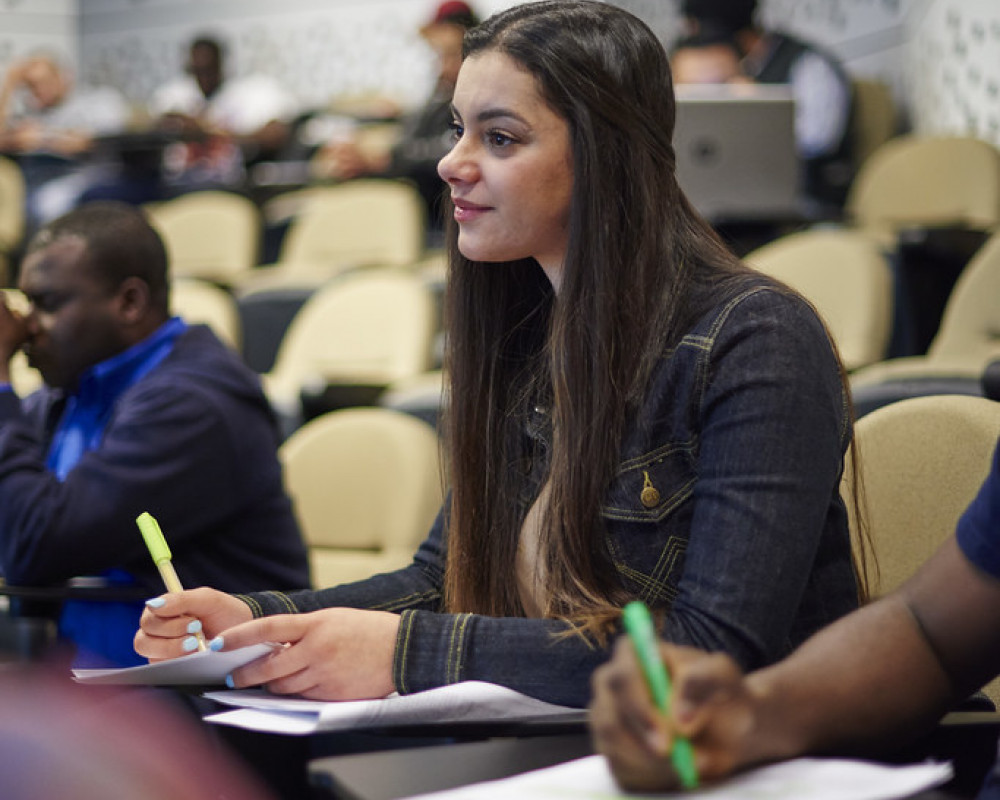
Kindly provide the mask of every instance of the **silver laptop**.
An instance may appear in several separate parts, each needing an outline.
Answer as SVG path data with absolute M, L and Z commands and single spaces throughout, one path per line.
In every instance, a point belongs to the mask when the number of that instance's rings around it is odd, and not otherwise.
M 800 163 L 796 152 L 794 128 L 794 101 L 789 87 L 784 85 L 708 85 L 680 84 L 676 87 L 677 109 L 674 139 L 679 184 L 699 212 L 712 222 L 735 221 L 783 220 L 801 214 L 800 187 Z

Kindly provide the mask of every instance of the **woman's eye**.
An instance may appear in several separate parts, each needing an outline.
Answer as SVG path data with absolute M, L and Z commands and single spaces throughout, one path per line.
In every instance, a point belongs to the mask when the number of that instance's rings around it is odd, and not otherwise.
M 453 121 L 449 124 L 449 128 L 451 133 L 451 138 L 455 141 L 460 139 L 464 132 L 464 128 L 458 121 Z
M 500 131 L 491 131 L 487 133 L 487 138 L 491 146 L 498 147 L 504 147 L 514 142 L 512 137 Z

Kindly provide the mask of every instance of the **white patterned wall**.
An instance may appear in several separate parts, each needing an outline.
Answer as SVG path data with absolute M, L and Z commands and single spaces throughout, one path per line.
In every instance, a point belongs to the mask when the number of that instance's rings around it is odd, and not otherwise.
M 904 72 L 909 77 L 911 114 L 917 129 L 929 132 L 961 132 L 985 139 L 1000 147 L 1000 4 L 994 0 L 937 0 L 927 3 L 921 15 L 910 18 L 912 46 L 908 49 Z
M 176 75 L 181 68 L 184 45 L 197 33 L 216 33 L 230 45 L 230 70 L 237 74 L 255 71 L 270 73 L 283 82 L 304 107 L 320 105 L 336 95 L 384 90 L 406 104 L 419 103 L 434 77 L 432 57 L 415 31 L 436 5 L 436 0 L 0 0 L 0 69 L 33 47 L 44 46 L 67 53 L 88 80 L 115 84 L 135 102 L 141 102 L 154 87 Z M 1000 3 L 995 0 L 760 0 L 760 19 L 825 46 L 841 58 L 850 74 L 883 79 L 918 131 L 971 133 L 1000 145 Z M 677 34 L 677 0 L 611 0 L 646 19 L 668 45 Z M 483 16 L 513 4 L 513 0 L 472 0 Z
M 0 72 L 5 72 L 9 64 L 36 50 L 43 50 L 53 53 L 72 66 L 78 64 L 79 38 L 77 23 L 78 0 L 0 0 Z

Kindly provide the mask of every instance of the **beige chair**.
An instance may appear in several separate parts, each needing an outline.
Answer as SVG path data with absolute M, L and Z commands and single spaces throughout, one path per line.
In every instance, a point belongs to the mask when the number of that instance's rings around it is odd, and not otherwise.
M 241 279 L 240 287 L 246 291 L 277 286 L 314 286 L 349 269 L 372 266 L 404 266 L 418 262 L 423 250 L 426 224 L 424 208 L 416 188 L 407 182 L 375 178 L 349 181 L 341 184 L 303 189 L 287 197 L 273 198 L 271 208 L 283 203 L 290 222 L 276 263 L 259 268 Z
M 171 300 L 172 312 L 180 316 L 188 323 L 208 325 L 220 340 L 239 352 L 241 344 L 241 325 L 236 301 L 228 291 L 215 284 L 205 280 L 194 278 L 177 278 L 172 281 L 171 290 Z
M 845 207 L 848 216 L 856 226 L 866 230 L 887 244 L 894 244 L 898 230 L 908 227 L 935 226 L 965 226 L 981 230 L 990 230 L 1000 225 L 1000 152 L 992 145 L 982 140 L 966 137 L 903 135 L 891 139 L 871 153 L 851 184 Z
M 230 286 L 256 265 L 262 228 L 259 211 L 252 201 L 242 195 L 221 191 L 196 191 L 147 207 L 148 216 L 163 238 L 168 252 L 172 277 L 199 278 Z
M 17 163 L 8 157 L 0 156 L 0 285 L 7 285 L 11 278 L 12 272 L 11 255 L 21 243 L 24 234 L 25 218 L 25 186 L 22 173 Z
M 424 539 L 442 502 L 442 484 L 437 437 L 430 426 L 404 413 L 378 408 L 341 409 L 314 418 L 293 433 L 279 448 L 287 490 L 292 500 L 309 550 L 313 583 L 317 588 L 363 579 L 375 573 L 394 570 L 409 563 L 420 542 Z
M 816 229 L 784 236 L 751 252 L 745 259 L 755 268 L 788 284 L 812 302 L 826 323 L 846 368 L 852 370 L 883 359 L 886 354 L 891 331 L 893 299 L 892 276 L 888 263 L 877 244 L 863 233 L 841 229 Z
M 873 364 L 851 375 L 851 386 L 856 391 L 863 391 L 868 387 L 888 381 L 916 380 L 929 378 L 942 379 L 970 379 L 978 381 L 987 364 L 1000 356 L 1000 233 L 995 233 L 980 249 L 963 270 L 949 296 L 938 330 L 925 355 L 893 359 Z
M 849 134 L 852 156 L 856 169 L 860 168 L 872 153 L 894 136 L 897 132 L 898 124 L 896 104 L 889 86 L 881 81 L 873 79 L 853 78 L 851 82 L 852 88 L 852 113 Z
M 309 297 L 293 318 L 278 349 L 273 369 L 263 375 L 265 389 L 276 411 L 285 418 L 293 418 L 301 412 L 300 399 L 302 389 L 317 389 L 328 384 L 346 384 L 384 386 L 406 377 L 424 372 L 430 368 L 436 325 L 435 307 L 431 291 L 421 279 L 408 271 L 385 268 L 365 270 L 348 273 L 326 284 Z
M 983 398 L 958 395 L 937 395 L 901 400 L 869 413 L 857 421 L 855 434 L 860 456 L 860 466 L 869 530 L 878 566 L 878 583 L 873 587 L 876 597 L 888 593 L 907 580 L 955 530 L 958 519 L 974 497 L 989 472 L 992 454 L 1000 436 L 1000 403 Z M 1000 701 L 1000 680 L 987 687 L 987 694 L 996 702 Z M 856 520 L 851 521 L 856 535 Z

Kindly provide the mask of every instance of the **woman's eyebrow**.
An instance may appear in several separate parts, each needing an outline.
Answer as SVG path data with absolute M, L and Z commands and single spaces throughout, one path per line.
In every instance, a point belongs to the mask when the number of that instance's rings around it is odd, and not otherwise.
M 520 114 L 508 108 L 502 107 L 495 107 L 483 109 L 475 115 L 475 120 L 480 123 L 499 118 L 509 118 L 526 125 L 528 124 L 527 120 L 523 118 Z M 462 121 L 462 117 L 453 104 L 451 108 L 453 114 L 457 120 Z

